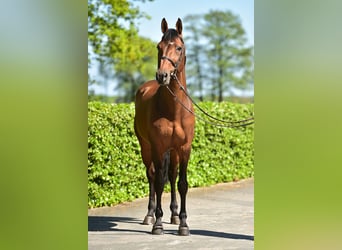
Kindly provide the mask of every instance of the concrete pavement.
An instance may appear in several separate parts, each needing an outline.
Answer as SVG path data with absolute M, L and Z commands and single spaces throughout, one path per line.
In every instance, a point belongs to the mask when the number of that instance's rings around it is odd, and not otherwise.
M 170 224 L 170 212 L 169 208 L 170 198 L 170 193 L 163 193 L 162 207 L 164 212 L 163 220 L 164 231 L 164 235 L 151 235 L 152 225 L 141 225 L 142 221 L 146 215 L 148 199 L 146 198 L 139 199 L 112 207 L 107 207 L 92 209 L 88 209 L 88 250 L 114 250 L 118 249 L 122 250 L 177 249 L 205 250 L 220 249 L 254 249 L 254 178 L 232 183 L 218 184 L 210 187 L 189 189 L 187 197 L 187 203 L 188 223 L 190 230 L 190 236 L 177 236 L 178 226 Z

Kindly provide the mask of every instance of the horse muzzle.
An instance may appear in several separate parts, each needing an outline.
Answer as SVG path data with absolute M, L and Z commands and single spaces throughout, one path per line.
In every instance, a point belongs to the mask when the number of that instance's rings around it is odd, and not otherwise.
M 165 86 L 165 85 L 169 85 L 172 77 L 173 77 L 174 73 L 175 72 L 167 72 L 158 70 L 158 72 L 156 74 L 156 79 L 160 85 Z

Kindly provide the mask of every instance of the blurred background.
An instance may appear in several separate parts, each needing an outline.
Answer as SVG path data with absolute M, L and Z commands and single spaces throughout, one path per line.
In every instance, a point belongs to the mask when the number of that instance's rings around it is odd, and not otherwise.
M 88 0 L 88 7 L 88 90 L 89 100 L 97 100 L 105 102 L 132 102 L 138 86 L 146 81 L 154 78 L 157 67 L 157 51 L 156 46 L 162 35 L 160 25 L 162 18 L 166 18 L 170 28 L 174 28 L 179 16 L 183 22 L 183 35 L 185 40 L 187 56 L 187 84 L 192 95 L 197 99 L 202 100 L 219 101 L 228 100 L 236 102 L 253 102 L 254 92 L 254 66 L 253 62 L 254 46 L 254 4 L 253 0 L 235 1 L 198 1 L 192 0 L 186 1 L 176 0 L 171 3 L 167 1 L 149 1 L 117 0 L 110 1 L 96 0 Z
M 0 72 L 0 139 L 0 178 L 1 220 L 0 249 L 87 249 L 87 105 L 90 80 L 98 81 L 90 71 L 98 69 L 89 36 L 89 5 L 95 2 L 75 1 L 16 0 L 8 1 L 0 0 Z M 273 1 L 259 0 L 255 6 L 255 120 L 255 249 L 341 249 L 342 207 L 340 196 L 342 172 L 341 167 L 342 129 L 341 80 L 342 2 L 337 0 L 317 1 Z M 184 37 L 191 40 L 190 25 L 184 18 L 188 15 L 206 14 L 211 10 L 230 11 L 235 15 L 239 15 L 248 41 L 243 47 L 254 46 L 249 37 L 249 27 L 245 25 L 245 15 L 233 8 L 222 7 L 229 3 L 237 6 L 246 1 L 209 1 L 205 9 L 199 9 L 204 1 L 185 7 L 189 0 L 177 4 L 161 0 L 153 1 L 132 1 L 142 10 L 138 13 L 147 12 L 151 19 L 141 17 L 131 27 L 139 30 L 136 36 L 142 36 L 157 42 L 160 37 L 160 20 L 165 16 L 172 28 L 179 16 L 184 20 Z M 143 6 L 154 6 L 158 4 L 163 5 L 159 13 L 151 15 Z M 127 28 L 130 18 L 119 21 L 112 20 L 111 26 L 118 23 Z M 189 57 L 191 42 L 186 39 Z M 115 8 L 124 5 L 127 1 L 121 1 Z M 181 15 L 171 10 L 176 8 L 179 13 L 190 11 Z M 118 36 L 126 37 L 125 32 L 118 32 Z M 156 69 L 154 58 L 153 76 Z M 141 27 L 145 23 L 149 24 L 147 28 Z M 119 9 L 117 13 L 122 13 L 125 9 Z M 197 90 L 192 91 L 199 98 Z

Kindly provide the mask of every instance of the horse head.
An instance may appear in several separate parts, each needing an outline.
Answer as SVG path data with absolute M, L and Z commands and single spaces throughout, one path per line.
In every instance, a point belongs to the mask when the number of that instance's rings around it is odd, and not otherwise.
M 158 54 L 158 70 L 156 74 L 156 79 L 160 85 L 166 85 L 170 84 L 171 79 L 179 72 L 183 71 L 185 69 L 184 67 L 186 58 L 185 53 L 185 47 L 184 42 L 182 36 L 182 21 L 178 18 L 176 25 L 176 29 L 168 29 L 167 21 L 163 18 L 161 25 L 161 30 L 163 34 L 161 41 L 157 44 Z

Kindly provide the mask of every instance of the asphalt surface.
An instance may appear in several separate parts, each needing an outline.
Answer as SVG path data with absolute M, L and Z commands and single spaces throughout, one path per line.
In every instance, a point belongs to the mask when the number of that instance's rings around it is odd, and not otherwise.
M 170 198 L 170 193 L 163 193 L 162 206 L 164 213 L 163 219 L 164 235 L 151 235 L 152 225 L 141 225 L 147 210 L 148 199 L 144 198 L 112 207 L 107 207 L 92 209 L 88 209 L 88 250 L 114 250 L 118 249 L 122 250 L 175 249 L 207 250 L 218 249 L 254 249 L 254 178 L 232 183 L 218 184 L 210 187 L 189 189 L 187 197 L 187 211 L 188 217 L 187 221 L 190 229 L 190 236 L 177 236 L 178 226 L 170 224 L 170 212 L 169 208 Z M 177 200 L 180 201 L 178 194 Z

